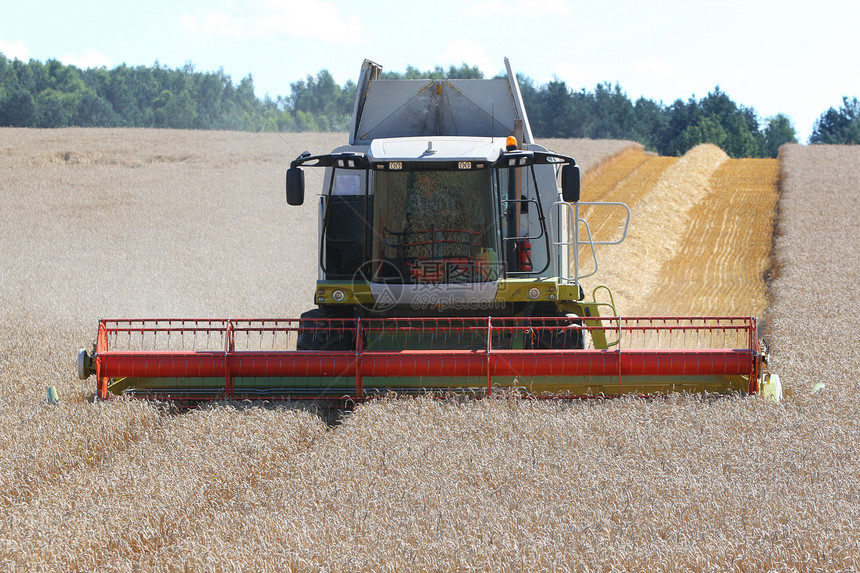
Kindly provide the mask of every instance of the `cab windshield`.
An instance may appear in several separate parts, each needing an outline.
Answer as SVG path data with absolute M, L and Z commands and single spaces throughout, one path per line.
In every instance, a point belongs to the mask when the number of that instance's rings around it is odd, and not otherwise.
M 498 279 L 499 241 L 496 226 L 498 215 L 495 211 L 489 170 L 469 171 L 431 171 L 373 172 L 374 281 L 409 284 L 460 283 L 486 282 Z

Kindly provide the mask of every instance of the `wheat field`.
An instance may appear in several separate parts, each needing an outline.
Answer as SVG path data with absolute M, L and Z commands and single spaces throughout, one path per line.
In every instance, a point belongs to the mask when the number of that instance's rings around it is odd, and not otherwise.
M 333 425 L 309 408 L 219 404 L 180 414 L 155 404 L 120 399 L 93 403 L 94 382 L 75 379 L 74 352 L 92 340 L 99 316 L 293 316 L 310 307 L 316 263 L 316 203 L 288 209 L 284 200 L 283 171 L 302 150 L 325 151 L 344 141 L 343 134 L 280 135 L 142 130 L 0 130 L 0 422 L 0 570 L 9 571 L 855 571 L 860 569 L 860 467 L 856 367 L 858 360 L 857 298 L 850 296 L 860 268 L 856 232 L 860 150 L 849 147 L 784 147 L 778 166 L 781 191 L 766 319 L 773 352 L 772 365 L 793 392 L 779 405 L 755 397 L 626 399 L 567 403 L 512 400 L 384 400 L 363 404 Z M 648 162 L 635 143 L 575 140 L 549 142 L 550 149 L 573 154 L 588 173 L 584 193 L 598 193 L 599 172 L 618 161 Z M 710 189 L 717 182 L 774 177 L 774 164 L 744 167 L 708 148 L 685 162 L 704 165 L 709 174 L 691 183 Z M 680 257 L 691 229 L 705 229 L 706 192 L 685 210 L 686 228 L 673 230 Z M 711 207 L 724 215 L 759 208 L 755 192 L 743 204 Z M 652 166 L 641 178 L 659 182 L 681 158 Z M 664 279 L 665 258 L 651 281 L 658 292 Z M 46 387 L 57 386 L 61 402 L 47 404 Z M 719 258 L 709 263 L 717 274 L 728 268 Z M 320 184 L 308 169 L 309 190 Z

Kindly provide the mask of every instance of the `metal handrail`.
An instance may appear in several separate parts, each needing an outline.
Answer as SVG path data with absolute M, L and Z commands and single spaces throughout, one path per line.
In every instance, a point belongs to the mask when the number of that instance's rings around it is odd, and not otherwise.
M 596 274 L 599 266 L 594 245 L 617 245 L 625 240 L 629 227 L 631 212 L 629 206 L 621 202 L 582 202 L 570 203 L 563 201 L 556 201 L 551 206 L 549 212 L 551 234 L 554 228 L 552 218 L 553 210 L 557 205 L 559 210 L 567 208 L 568 233 L 572 238 L 568 240 L 556 240 L 551 236 L 552 247 L 572 247 L 574 260 L 573 265 L 573 284 L 578 286 L 580 279 Z M 588 222 L 580 216 L 580 208 L 582 206 L 619 206 L 624 208 L 627 214 L 621 238 L 613 241 L 604 241 L 594 240 Z M 580 274 L 579 248 L 583 245 L 587 245 L 591 250 L 594 268 L 590 273 Z M 571 284 L 570 268 L 561 270 L 553 257 L 553 270 L 560 283 Z M 579 227 L 580 223 L 584 224 L 587 237 L 587 241 L 579 241 L 580 234 Z

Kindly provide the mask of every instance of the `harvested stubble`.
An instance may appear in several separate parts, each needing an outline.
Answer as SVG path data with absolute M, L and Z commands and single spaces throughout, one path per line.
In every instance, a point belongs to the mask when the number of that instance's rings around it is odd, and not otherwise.
M 696 148 L 680 159 L 645 155 L 641 150 L 631 149 L 601 166 L 586 182 L 585 200 L 620 201 L 631 207 L 632 214 L 628 238 L 620 247 L 598 248 L 599 274 L 589 281 L 606 284 L 613 289 L 619 313 L 629 315 L 749 315 L 762 317 L 766 303 L 765 273 L 768 267 L 777 192 L 778 161 L 774 160 L 730 159 L 716 146 L 704 145 Z M 602 207 L 582 207 L 596 241 L 620 236 L 618 225 L 620 211 Z M 588 248 L 579 253 L 585 270 L 593 269 Z
M 599 274 L 590 280 L 598 284 L 606 284 L 614 291 L 619 315 L 643 315 L 645 306 L 653 303 L 652 298 L 659 280 L 662 262 L 671 260 L 680 249 L 691 210 L 710 193 L 710 177 L 727 158 L 726 154 L 716 146 L 706 144 L 695 147 L 684 156 L 668 165 L 664 158 L 653 157 L 643 165 L 654 164 L 654 168 L 644 169 L 640 164 L 630 177 L 625 160 L 607 170 L 605 177 L 624 175 L 618 178 L 620 190 L 603 193 L 604 197 L 625 201 L 635 209 L 632 214 L 627 239 L 620 245 L 598 251 Z M 594 240 L 618 238 L 616 219 L 600 218 L 592 229 Z M 587 260 L 588 254 L 584 248 L 580 254 L 581 260 Z
M 334 429 L 305 409 L 216 406 L 175 416 L 152 404 L 121 400 L 92 404 L 93 387 L 74 380 L 72 357 L 77 345 L 92 338 L 98 314 L 207 314 L 288 312 L 305 309 L 315 261 L 298 235 L 315 228 L 313 200 L 306 213 L 283 206 L 282 169 L 292 155 L 275 136 L 129 130 L 0 131 L 0 164 L 9 177 L 0 183 L 4 227 L 0 227 L 0 421 L 0 570 L 279 570 L 470 570 L 829 571 L 858 569 L 859 480 L 857 382 L 829 369 L 816 374 L 785 360 L 809 341 L 809 321 L 792 307 L 799 279 L 842 261 L 827 258 L 827 251 L 794 252 L 810 228 L 796 219 L 824 196 L 835 208 L 832 225 L 846 224 L 856 213 L 836 206 L 849 198 L 857 178 L 827 182 L 794 179 L 794 169 L 815 170 L 804 148 L 791 149 L 779 255 L 782 267 L 772 315 L 780 373 L 796 387 L 795 395 L 778 406 L 756 398 L 701 399 L 678 396 L 650 401 L 635 399 L 581 403 L 415 399 L 364 404 Z M 67 151 L 114 156 L 114 164 L 40 164 L 26 159 Z M 843 321 L 857 315 L 857 301 L 824 292 L 824 304 L 843 304 Z M 312 135 L 287 137 L 292 149 L 333 147 Z M 857 360 L 857 332 L 848 353 L 815 344 L 819 356 Z M 208 249 L 232 220 L 236 244 L 225 241 L 226 256 Z M 162 244 L 152 255 L 137 247 L 136 236 L 155 241 L 157 213 Z M 264 253 L 253 252 L 259 239 L 241 226 L 255 219 L 267 241 Z M 145 161 L 149 156 L 190 154 L 193 159 L 168 165 Z M 52 408 L 43 397 L 46 385 L 58 385 L 62 402 Z M 834 268 L 840 279 L 857 280 L 856 266 Z M 823 376 L 828 388 L 813 397 L 808 390 Z M 73 249 L 94 243 L 83 259 Z M 857 255 L 844 248 L 841 254 L 855 264 Z M 840 156 L 856 167 L 858 154 Z M 228 262 L 239 266 L 239 277 L 230 274 Z M 175 273 L 202 276 L 192 282 Z
M 644 314 L 697 315 L 748 315 L 763 317 L 766 305 L 765 274 L 769 267 L 776 205 L 779 161 L 770 159 L 729 159 L 716 170 L 710 180 L 709 193 L 689 213 L 688 223 L 678 251 L 672 259 L 664 262 L 659 281 L 645 309 Z

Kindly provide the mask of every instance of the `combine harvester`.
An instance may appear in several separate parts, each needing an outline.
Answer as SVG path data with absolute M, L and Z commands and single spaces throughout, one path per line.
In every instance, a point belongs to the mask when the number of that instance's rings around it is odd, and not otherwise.
M 597 272 L 596 246 L 622 242 L 631 213 L 625 204 L 580 202 L 580 171 L 573 158 L 551 152 L 534 142 L 515 76 L 506 60 L 507 78 L 484 80 L 382 80 L 378 64 L 364 61 L 357 88 L 348 144 L 322 156 L 305 152 L 293 161 L 286 175 L 287 202 L 298 206 L 304 202 L 304 167 L 325 168 L 324 186 L 319 199 L 319 275 L 314 294 L 315 308 L 298 319 L 140 319 L 100 320 L 94 351 L 79 350 L 77 364 L 81 379 L 95 373 L 99 398 L 122 394 L 172 400 L 302 399 L 356 401 L 393 391 L 399 394 L 458 391 L 482 397 L 502 388 L 528 395 L 583 397 L 698 392 L 780 393 L 778 379 L 767 374 L 754 317 L 617 317 L 609 288 L 600 285 L 586 295 L 580 280 Z M 584 204 L 619 210 L 618 236 L 596 241 L 579 211 Z

